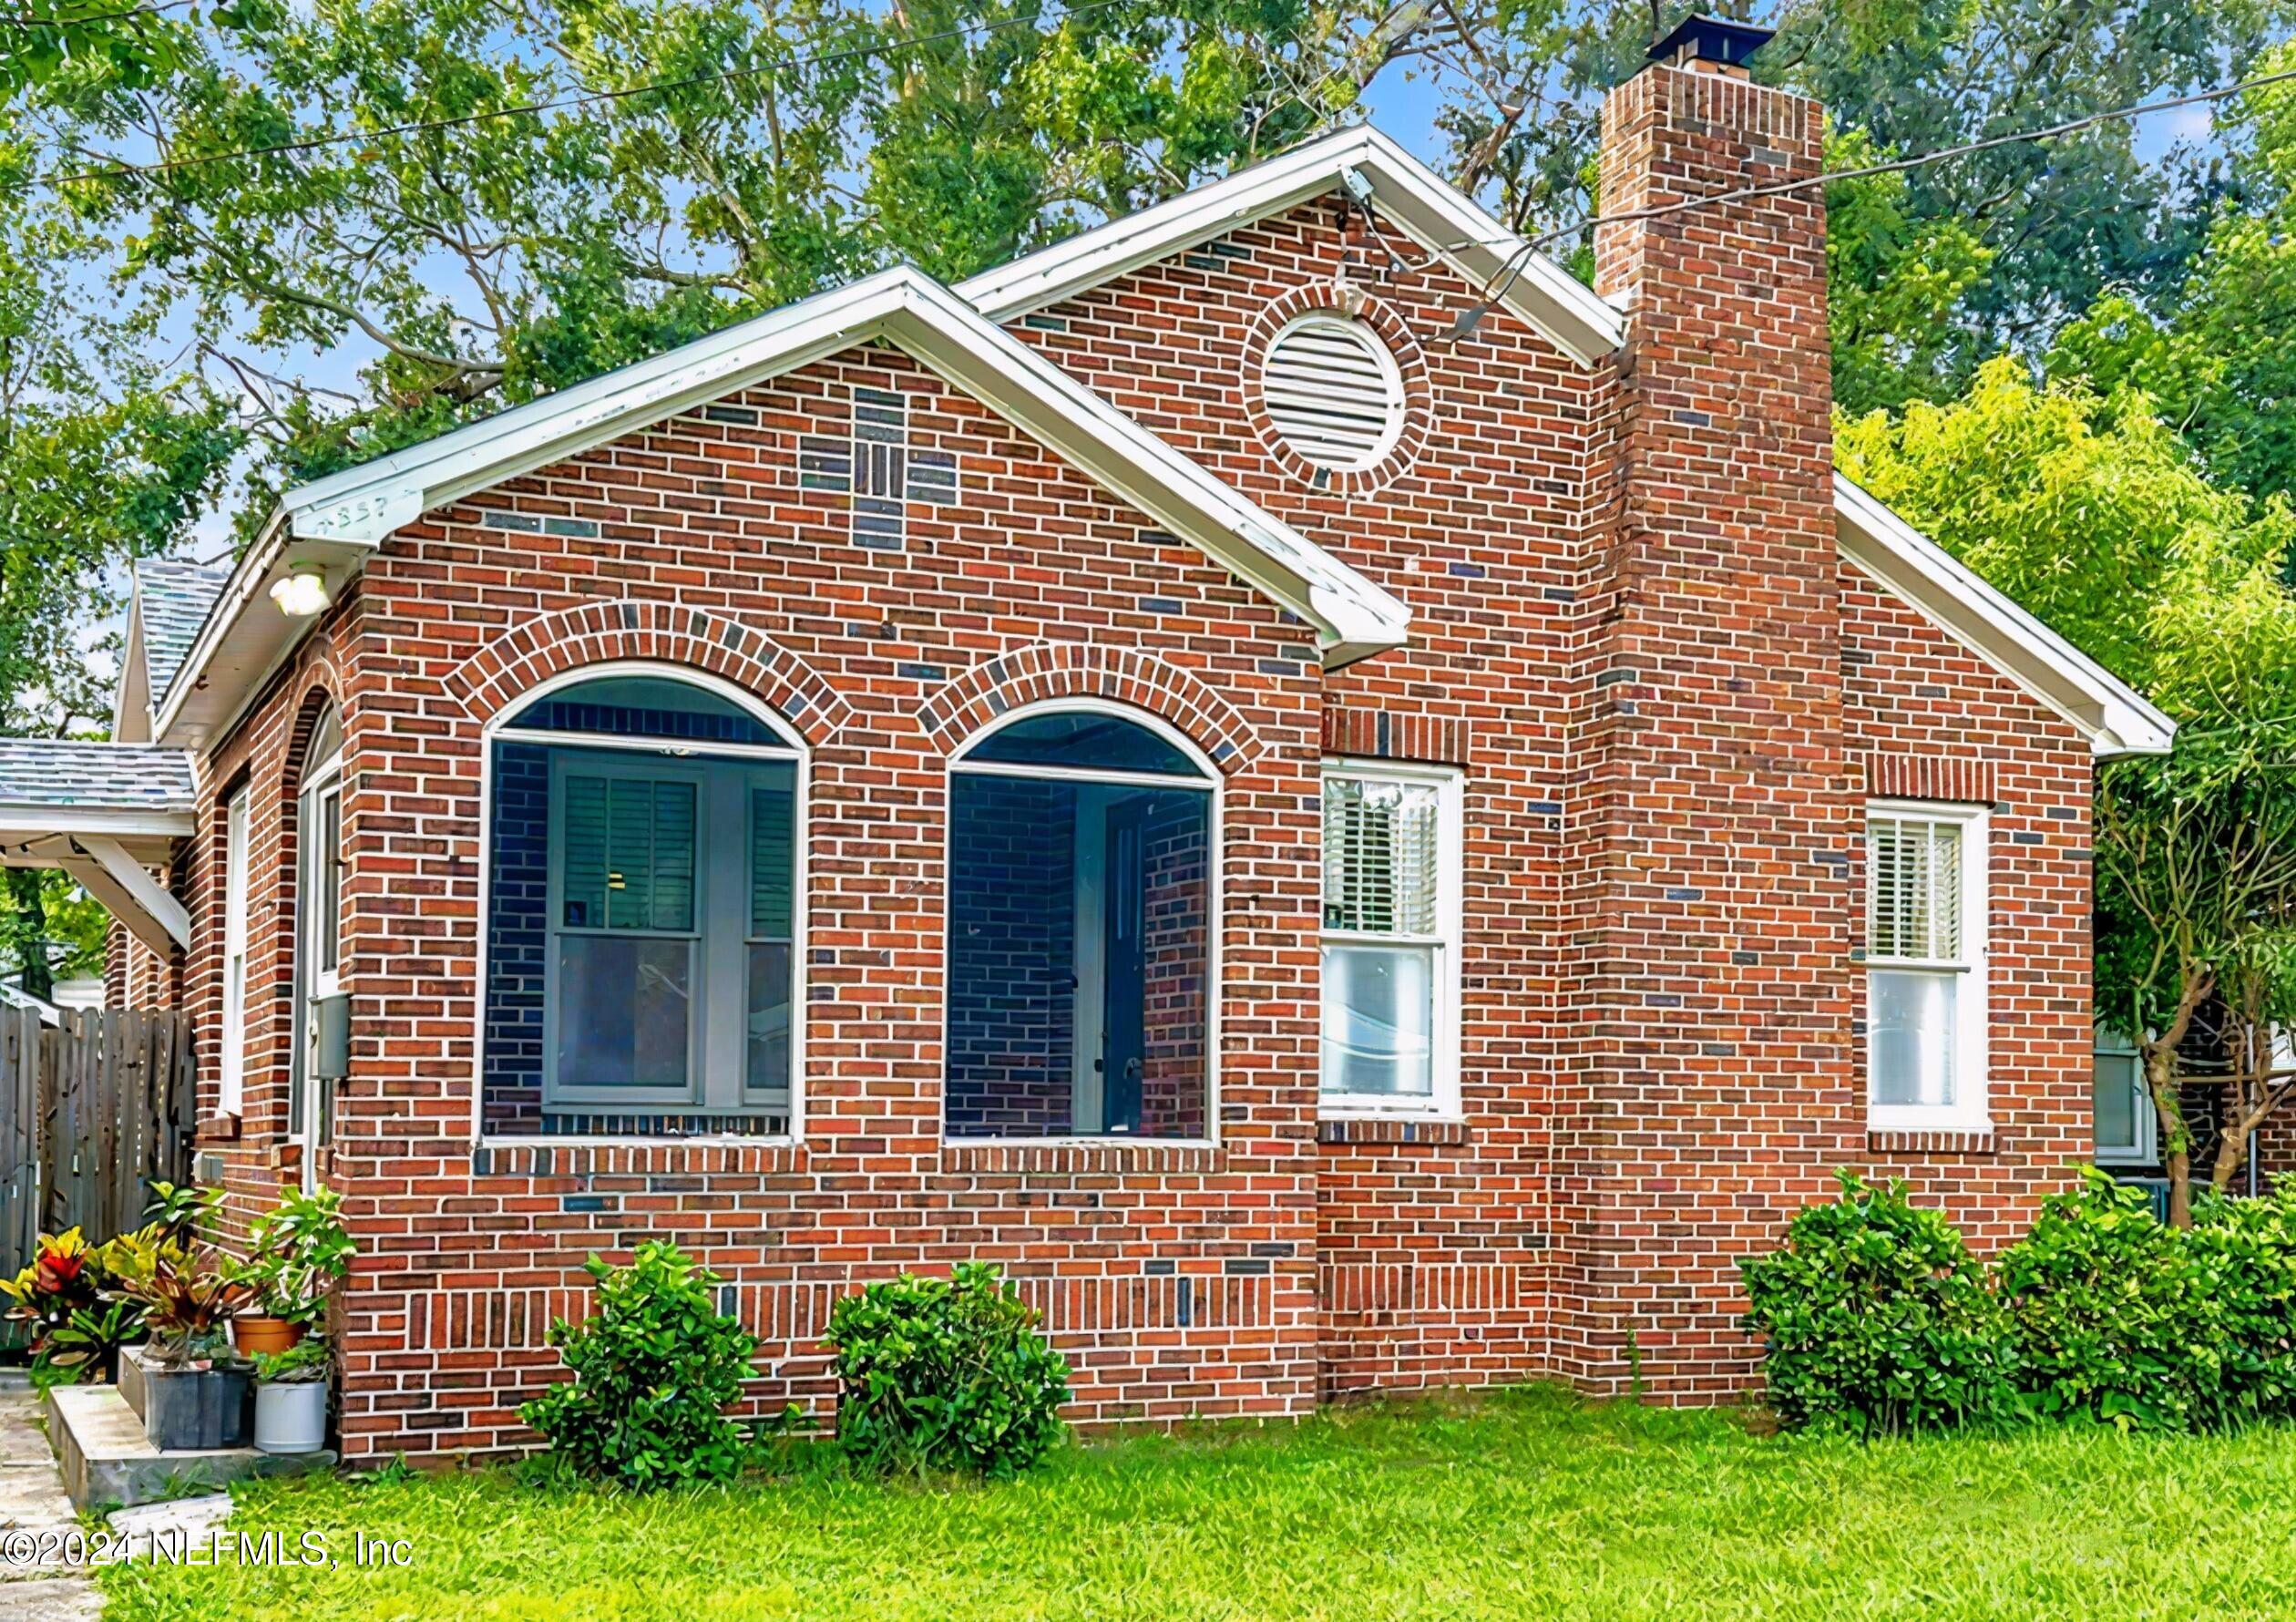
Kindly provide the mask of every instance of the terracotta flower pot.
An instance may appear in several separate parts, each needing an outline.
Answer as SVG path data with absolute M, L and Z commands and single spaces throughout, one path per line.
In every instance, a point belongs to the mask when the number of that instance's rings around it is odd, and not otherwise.
M 273 1353 L 286 1351 L 303 1338 L 303 1327 L 290 1321 L 261 1315 L 243 1315 L 232 1319 L 233 1337 L 238 1350 L 244 1356 L 258 1352 Z

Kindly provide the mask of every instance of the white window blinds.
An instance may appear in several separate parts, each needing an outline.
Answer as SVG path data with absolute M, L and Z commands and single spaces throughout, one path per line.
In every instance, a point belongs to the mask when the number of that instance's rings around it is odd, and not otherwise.
M 1335 776 L 1327 779 L 1324 800 L 1324 928 L 1333 930 L 1426 937 L 1437 932 L 1440 849 L 1440 796 L 1434 785 Z
M 1869 823 L 1869 924 L 1867 948 L 1870 957 L 1941 962 L 1959 961 L 1962 952 L 1962 826 L 1958 823 L 1875 816 Z

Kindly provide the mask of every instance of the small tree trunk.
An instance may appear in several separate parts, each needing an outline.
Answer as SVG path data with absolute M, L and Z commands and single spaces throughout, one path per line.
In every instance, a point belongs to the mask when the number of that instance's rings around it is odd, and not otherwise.
M 2152 1095 L 2162 1134 L 2163 1160 L 2168 1181 L 2168 1222 L 2173 1227 L 2191 1227 L 2190 1174 L 2190 1134 L 2182 1109 L 2176 1050 L 2189 1018 L 2180 1017 L 2168 1038 L 2149 1040 L 2142 1045 L 2147 1090 Z
M 2227 1127 L 2220 1139 L 2211 1175 L 2211 1185 L 2219 1194 L 2228 1194 L 2245 1160 L 2249 1129 L 2240 1125 L 2245 1114 L 2237 1102 L 2229 1108 Z

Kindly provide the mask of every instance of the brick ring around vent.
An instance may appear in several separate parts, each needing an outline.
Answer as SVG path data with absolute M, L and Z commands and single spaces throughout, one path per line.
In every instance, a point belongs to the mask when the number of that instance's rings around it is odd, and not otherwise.
M 1422 349 L 1405 321 L 1389 303 L 1360 289 L 1323 282 L 1295 290 L 1270 303 L 1254 321 L 1245 340 L 1245 409 L 1251 425 L 1268 454 L 1290 475 L 1317 489 L 1347 496 L 1365 495 L 1383 488 L 1411 467 L 1427 441 L 1430 426 L 1429 371 Z M 1371 466 L 1350 468 L 1326 466 L 1307 458 L 1289 441 L 1270 410 L 1267 387 L 1268 360 L 1278 337 L 1301 318 L 1316 316 L 1358 323 L 1384 346 L 1399 379 L 1401 422 L 1389 445 Z

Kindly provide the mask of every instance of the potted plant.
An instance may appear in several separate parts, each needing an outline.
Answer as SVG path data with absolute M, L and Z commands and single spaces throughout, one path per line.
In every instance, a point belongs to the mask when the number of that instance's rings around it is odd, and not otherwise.
M 326 1188 L 306 1195 L 283 1187 L 280 1203 L 252 1224 L 249 1258 L 235 1271 L 236 1278 L 254 1291 L 255 1307 L 234 1321 L 233 1333 L 241 1354 L 282 1353 L 304 1338 L 323 1317 L 333 1288 L 347 1272 L 355 1247 L 340 1217 L 340 1195 Z
M 260 1452 L 278 1454 L 306 1453 L 320 1451 L 326 1438 L 331 1365 L 330 1351 L 323 1338 L 312 1335 L 278 1352 L 253 1352 L 251 1360 L 256 1382 L 253 1445 Z
M 139 1316 L 134 1305 L 109 1295 L 107 1287 L 117 1281 L 114 1267 L 125 1240 L 90 1248 L 77 1227 L 59 1236 L 41 1235 L 34 1260 L 13 1278 L 0 1278 L 0 1293 L 8 1302 L 0 1319 L 31 1325 L 34 1379 L 43 1386 L 92 1378 L 100 1381 L 114 1379 L 119 1349 L 139 1333 Z
M 148 1267 L 126 1282 L 121 1293 L 138 1305 L 150 1342 L 124 1355 L 136 1372 L 131 1398 L 138 1396 L 148 1438 L 161 1450 L 210 1450 L 242 1446 L 246 1442 L 247 1369 L 232 1358 L 229 1342 L 230 1319 L 253 1299 L 253 1289 L 229 1275 L 212 1251 L 162 1245 L 152 1251 Z

